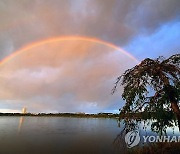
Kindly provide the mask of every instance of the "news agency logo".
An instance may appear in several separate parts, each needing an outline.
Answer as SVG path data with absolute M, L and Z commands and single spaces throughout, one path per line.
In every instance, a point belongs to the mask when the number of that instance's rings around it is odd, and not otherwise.
M 145 143 L 160 142 L 180 142 L 180 136 L 171 136 L 165 135 L 167 136 L 142 136 L 143 141 L 141 141 Z M 139 144 L 139 143 L 141 139 L 140 134 L 138 130 L 134 130 L 129 132 L 125 135 L 125 142 L 128 148 L 131 148 Z
M 137 130 L 132 131 L 128 132 L 125 136 L 125 141 L 128 148 L 131 148 L 139 144 L 140 140 L 140 138 L 139 131 Z

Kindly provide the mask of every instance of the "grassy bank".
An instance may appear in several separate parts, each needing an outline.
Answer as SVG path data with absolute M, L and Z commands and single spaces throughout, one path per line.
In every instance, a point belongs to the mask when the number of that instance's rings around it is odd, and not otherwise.
M 133 153 L 140 154 L 179 154 L 180 152 L 180 142 L 173 142 L 169 143 L 165 142 L 166 143 L 153 143 L 140 147 L 135 147 L 131 149 L 128 150 L 128 153 L 131 154 L 135 154 Z

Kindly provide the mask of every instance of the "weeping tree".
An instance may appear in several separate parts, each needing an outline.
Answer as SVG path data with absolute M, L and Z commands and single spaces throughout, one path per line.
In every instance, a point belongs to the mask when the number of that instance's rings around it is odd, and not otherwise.
M 171 119 L 176 118 L 178 122 L 180 128 L 180 111 L 179 107 L 180 89 L 180 54 L 176 54 L 166 59 L 164 57 L 160 57 L 156 59 L 152 59 L 148 58 L 142 61 L 142 62 L 131 69 L 126 70 L 122 75 L 118 77 L 112 92 L 113 93 L 116 91 L 119 84 L 125 87 L 122 96 L 125 101 L 125 105 L 120 112 L 120 116 L 129 114 L 134 115 L 138 113 L 143 113 L 148 114 L 149 118 L 158 119 L 166 123 L 167 119 Z

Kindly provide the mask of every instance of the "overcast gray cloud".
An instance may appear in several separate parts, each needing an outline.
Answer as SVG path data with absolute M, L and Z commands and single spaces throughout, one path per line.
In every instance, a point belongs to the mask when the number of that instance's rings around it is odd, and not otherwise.
M 95 112 L 107 110 L 110 105 L 116 104 L 117 110 L 122 104 L 116 102 L 120 100 L 120 95 L 119 93 L 113 96 L 111 94 L 111 90 L 115 81 L 116 77 L 128 68 L 134 66 L 137 62 L 120 51 L 102 44 L 98 44 L 94 42 L 82 41 L 70 41 L 63 41 L 37 46 L 25 51 L 2 64 L 0 68 L 0 100 L 9 100 L 9 106 L 13 107 L 14 109 L 19 108 L 20 105 L 28 107 L 28 110 L 32 112 L 54 111 L 65 112 L 76 112 L 80 111 L 91 112 Z
M 160 53 L 163 53 L 164 41 L 166 45 L 173 36 L 165 38 L 167 32 L 160 29 L 168 23 L 179 22 L 180 14 L 180 0 L 81 0 L 0 0 L 0 60 L 2 60 L 10 54 L 23 47 L 34 42 L 56 37 L 67 36 L 81 36 L 97 38 L 131 50 L 127 52 L 137 55 L 141 58 L 149 56 L 151 52 L 146 52 L 150 45 L 154 45 L 152 49 L 156 50 L 161 49 Z M 117 109 L 122 106 L 121 101 L 120 94 L 117 94 L 112 97 L 110 94 L 115 78 L 128 68 L 133 66 L 137 63 L 126 54 L 104 44 L 79 40 L 79 41 L 54 42 L 50 44 L 43 44 L 34 48 L 29 49 L 0 65 L 0 107 L 5 108 L 18 109 L 26 105 L 31 112 L 51 111 L 68 112 L 84 111 L 89 112 L 104 111 Z M 155 33 L 159 31 L 163 40 Z M 160 54 L 152 52 L 155 56 Z M 176 27 L 171 31 L 177 31 Z M 179 38 L 179 32 L 175 37 Z M 179 47 L 176 42 L 176 49 Z M 161 39 L 161 43 L 157 42 Z M 156 48 L 160 45 L 162 47 Z
M 79 35 L 96 37 L 100 39 L 108 41 L 120 46 L 124 46 L 137 35 L 151 33 L 159 28 L 163 24 L 175 20 L 179 20 L 179 14 L 180 0 L 146 0 L 148 1 L 140 0 L 65 0 L 34 0 L 30 1 L 24 0 L 0 0 L 0 17 L 1 21 L 0 28 L 0 42 L 1 46 L 0 48 L 1 58 L 5 57 L 15 50 L 31 42 L 55 36 L 70 35 Z

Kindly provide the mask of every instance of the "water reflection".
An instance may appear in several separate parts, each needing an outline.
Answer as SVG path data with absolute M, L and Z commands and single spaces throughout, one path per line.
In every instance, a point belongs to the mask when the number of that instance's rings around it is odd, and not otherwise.
M 30 153 L 37 154 L 44 153 L 42 154 L 57 153 L 62 153 L 60 154 L 69 153 L 111 153 L 115 153 L 113 143 L 114 139 L 119 132 L 120 128 L 117 127 L 117 123 L 116 119 L 94 118 L 73 118 L 51 117 L 25 117 L 27 116 L 19 117 L 10 117 L 0 116 L 0 138 L 2 139 L 0 142 L 0 153 L 4 154 L 9 153 L 17 154 L 24 153 Z
M 156 119 L 153 120 L 149 119 L 146 120 L 142 119 L 130 119 L 126 118 L 122 120 L 119 120 L 122 122 L 123 126 L 123 127 L 122 131 L 125 131 L 127 134 L 127 132 L 139 129 L 144 130 L 144 132 L 150 131 L 155 133 L 159 135 L 167 135 L 167 133 L 170 129 L 174 134 L 174 130 L 176 129 L 176 132 L 179 133 L 178 130 L 179 126 L 178 128 L 177 121 L 173 120 Z M 118 125 L 119 127 L 119 124 Z
M 11 153 L 15 154 L 26 153 L 40 154 L 41 153 L 45 154 L 54 153 L 62 153 L 60 154 L 69 153 L 126 153 L 127 149 L 125 142 L 124 137 L 127 131 L 139 128 L 141 134 L 146 135 L 145 133 L 149 134 L 153 133 L 151 129 L 151 120 L 147 126 L 147 121 L 138 121 L 138 123 L 132 120 L 128 120 L 117 121 L 117 119 L 93 118 L 73 118 L 51 117 L 10 117 L 0 116 L 0 138 L 2 139 L 0 142 L 0 153 L 6 154 L 7 153 Z M 175 134 L 177 129 L 175 126 L 174 130 Z M 17 128 L 18 130 L 19 133 L 17 133 Z
M 18 129 L 18 133 L 20 133 L 24 120 L 24 117 L 20 117 L 19 122 Z
M 117 150 L 122 151 L 126 153 L 128 148 L 127 147 L 125 141 L 125 136 L 128 132 L 138 130 L 140 133 L 141 139 L 143 135 L 144 136 L 152 136 L 150 135 L 157 136 L 180 136 L 179 128 L 177 124 L 177 121 L 170 120 L 166 120 L 158 119 L 154 120 L 146 119 L 147 120 L 139 119 L 130 119 L 127 118 L 120 120 L 117 122 L 117 126 L 121 128 L 120 132 L 114 140 L 113 144 Z M 143 143 L 143 141 L 140 141 L 139 146 L 145 145 L 149 143 Z

